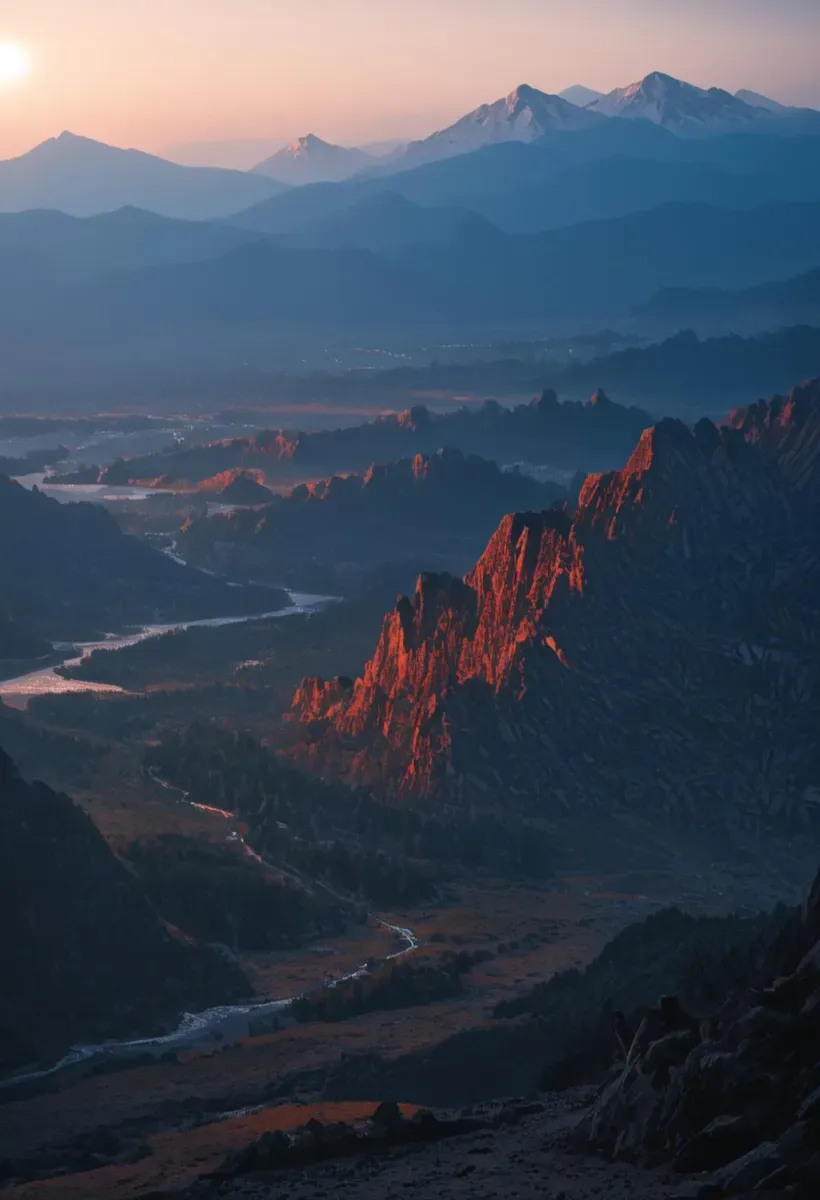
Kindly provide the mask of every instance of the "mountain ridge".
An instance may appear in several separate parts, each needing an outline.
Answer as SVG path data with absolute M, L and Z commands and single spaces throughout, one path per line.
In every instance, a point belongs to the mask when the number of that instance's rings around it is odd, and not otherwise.
M 703 136 L 734 129 L 768 129 L 788 119 L 803 121 L 820 129 L 820 114 L 811 110 L 793 110 L 780 106 L 773 107 L 771 101 L 762 107 L 718 87 L 700 88 L 659 71 L 653 71 L 635 83 L 615 89 L 590 105 L 588 111 L 611 117 L 618 117 L 629 120 L 644 119 L 665 127 L 683 136 Z
M 386 618 L 374 653 L 358 680 L 306 680 L 294 697 L 287 755 L 314 772 L 433 805 L 506 805 L 549 820 L 579 821 L 585 813 L 677 822 L 687 817 L 698 830 L 716 823 L 741 828 L 748 810 L 762 823 L 810 819 L 812 684 L 799 703 L 781 694 L 786 680 L 808 668 L 812 654 L 811 613 L 817 609 L 817 565 L 811 551 L 811 528 L 820 498 L 820 380 L 738 414 L 723 428 L 702 419 L 692 430 L 677 420 L 664 420 L 644 432 L 623 470 L 587 477 L 575 511 L 512 514 L 504 518 L 475 567 L 463 579 L 423 573 L 412 598 L 402 597 Z M 651 781 L 625 769 L 648 738 L 655 749 Z M 745 748 L 720 765 L 727 729 L 735 729 Z M 749 672 L 750 642 L 762 646 L 759 682 Z M 782 721 L 792 722 L 785 743 L 771 742 Z M 791 754 L 795 773 L 789 785 L 782 773 Z M 698 706 L 715 733 L 692 719 Z M 759 712 L 749 715 L 754 691 L 759 688 Z M 776 758 L 760 774 L 768 745 Z M 779 581 L 772 585 L 773 562 L 781 561 Z M 782 661 L 774 650 L 780 643 L 790 649 Z

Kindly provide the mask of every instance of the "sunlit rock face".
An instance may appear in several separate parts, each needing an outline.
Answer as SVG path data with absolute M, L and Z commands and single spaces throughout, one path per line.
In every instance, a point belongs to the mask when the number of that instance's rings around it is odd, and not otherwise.
M 412 598 L 402 597 L 385 619 L 377 647 L 358 680 L 305 680 L 294 699 L 291 719 L 300 732 L 289 753 L 317 773 L 367 784 L 385 792 L 442 803 L 509 806 L 554 817 L 592 812 L 641 814 L 699 825 L 717 819 L 747 827 L 771 821 L 812 824 L 818 778 L 814 733 L 818 709 L 817 619 L 820 596 L 816 552 L 820 450 L 820 384 L 733 414 L 723 428 L 704 420 L 692 428 L 666 420 L 644 432 L 624 469 L 586 478 L 576 509 L 505 516 L 475 567 L 464 579 L 422 574 Z

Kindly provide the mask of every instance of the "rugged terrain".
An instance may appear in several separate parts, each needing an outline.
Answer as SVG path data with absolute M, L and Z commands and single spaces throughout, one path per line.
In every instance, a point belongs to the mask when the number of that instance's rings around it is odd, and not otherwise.
M 306 680 L 295 699 L 292 758 L 315 772 L 442 807 L 477 808 L 531 813 L 563 828 L 594 813 L 597 833 L 617 820 L 624 838 L 635 839 L 634 820 L 684 836 L 715 835 L 717 830 L 814 829 L 819 768 L 812 734 L 817 704 L 816 653 L 818 590 L 815 538 L 820 456 L 820 392 L 814 383 L 734 414 L 726 427 L 665 421 L 644 432 L 624 470 L 586 478 L 575 512 L 518 513 L 504 519 L 475 568 L 463 579 L 423 574 L 412 598 L 402 598 L 386 620 L 375 652 L 358 680 Z
M 566 496 L 560 484 L 539 482 L 517 471 L 502 471 L 494 462 L 454 450 L 440 450 L 435 454 L 369 467 L 365 473 L 339 476 L 294 488 L 287 496 L 273 497 L 265 508 L 225 513 L 186 522 L 177 543 L 181 554 L 189 562 L 242 578 L 266 579 L 315 591 L 335 592 L 361 586 L 362 577 L 405 568 L 414 573 L 422 562 L 438 563 L 450 570 L 467 569 L 499 519 L 507 512 L 520 508 L 543 507 Z
M 386 463 L 420 454 L 431 455 L 443 446 L 490 458 L 503 465 L 524 461 L 551 468 L 558 474 L 618 465 L 625 459 L 636 437 L 652 420 L 645 411 L 613 404 L 600 392 L 587 404 L 559 402 L 554 392 L 547 391 L 530 404 L 507 409 L 490 400 L 477 411 L 464 410 L 436 415 L 422 405 L 354 427 L 306 433 L 271 429 L 251 436 L 168 454 L 119 461 L 104 471 L 100 479 L 110 484 L 159 479 L 164 483 L 197 482 L 221 472 L 239 467 L 260 469 L 270 483 L 305 481 L 329 473 L 366 470 L 372 463 Z

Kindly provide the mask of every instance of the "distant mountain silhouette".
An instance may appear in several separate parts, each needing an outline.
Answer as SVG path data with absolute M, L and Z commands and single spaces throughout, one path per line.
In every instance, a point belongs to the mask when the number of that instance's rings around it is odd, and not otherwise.
M 555 383 L 566 394 L 583 396 L 594 383 L 605 387 L 615 397 L 646 405 L 656 411 L 697 417 L 706 413 L 723 415 L 729 407 L 747 401 L 750 396 L 764 395 L 787 388 L 789 379 L 814 377 L 820 369 L 820 328 L 799 325 L 744 338 L 736 334 L 700 339 L 690 330 L 682 331 L 663 341 L 643 347 L 629 348 L 568 368 Z
M 695 324 L 701 327 L 716 323 L 754 323 L 766 325 L 804 322 L 820 325 L 820 268 L 790 279 L 762 284 L 746 289 L 732 292 L 717 288 L 669 288 L 661 290 L 645 305 L 636 310 L 637 315 L 669 323 Z
M 820 196 L 820 137 L 728 136 L 685 140 L 650 122 L 612 119 L 587 129 L 531 142 L 501 142 L 469 153 L 385 175 L 374 174 L 337 184 L 316 184 L 285 193 L 233 216 L 232 223 L 267 234 L 286 235 L 302 233 L 316 223 L 388 190 L 422 206 L 469 208 L 510 232 L 529 232 L 588 219 L 602 219 L 668 202 L 696 200 L 732 208 L 749 207 L 773 201 L 810 200 Z
M 559 93 L 562 98 L 581 107 L 585 107 L 602 97 L 603 93 L 584 85 L 576 84 L 565 89 Z
M 18 212 L 29 209 L 57 209 L 79 217 L 133 205 L 167 216 L 203 219 L 226 216 L 276 193 L 283 186 L 258 175 L 215 168 L 184 167 L 140 151 L 120 149 L 66 132 L 16 158 L 0 161 L 0 212 Z
M 736 130 L 754 131 L 771 129 L 773 125 L 790 123 L 791 129 L 820 130 L 820 113 L 813 110 L 794 110 L 772 107 L 770 102 L 764 107 L 747 103 L 743 98 L 716 87 L 705 89 L 697 87 L 656 70 L 634 84 L 616 89 L 592 103 L 587 111 L 609 117 L 648 120 L 684 136 L 704 136 Z
M 698 160 L 681 162 L 613 155 L 571 165 L 546 182 L 521 186 L 506 194 L 470 198 L 468 205 L 504 231 L 530 233 L 591 221 L 604 220 L 673 203 L 702 203 L 726 209 L 746 209 L 800 197 L 801 201 L 820 201 L 820 158 L 772 171 L 739 171 L 722 169 L 719 165 Z
M 369 196 L 348 208 L 306 225 L 286 244 L 331 248 L 355 247 L 380 252 L 390 253 L 414 245 L 440 245 L 467 231 L 491 236 L 492 228 L 482 217 L 465 209 L 423 206 L 415 204 L 398 193 L 387 191 Z
M 549 94 L 523 83 L 504 98 L 482 106 L 467 114 L 452 125 L 420 141 L 411 142 L 397 161 L 403 165 L 431 161 L 466 153 L 492 143 L 511 141 L 531 142 L 558 133 L 586 128 L 596 123 L 599 117 L 558 96 Z
M 356 248 L 325 249 L 291 248 L 260 241 L 246 244 L 218 258 L 112 273 L 59 295 L 35 317 L 41 335 L 51 329 L 80 334 L 102 329 L 113 338 L 164 330 L 188 334 L 203 329 L 219 330 L 254 329 L 274 319 L 284 327 L 304 327 L 306 322 L 319 321 L 331 326 L 365 322 L 419 320 L 426 311 L 431 318 L 469 307 L 469 302 L 443 280 L 439 296 L 429 295 L 430 281 L 413 268 Z
M 378 255 L 359 249 L 297 249 L 263 244 L 242 246 L 219 258 L 125 272 L 91 281 L 37 307 L 25 326 L 43 336 L 104 330 L 112 339 L 156 330 L 253 327 L 275 318 L 294 327 L 308 321 L 346 327 L 365 322 L 379 325 L 436 320 L 458 324 L 475 319 L 522 319 L 551 317 L 606 320 L 625 315 L 664 286 L 745 287 L 766 279 L 792 275 L 820 259 L 820 204 L 774 204 L 739 213 L 698 204 L 673 204 L 625 216 L 532 235 L 509 236 L 480 221 L 454 222 L 450 239 L 436 244 L 406 245 Z M 351 235 L 337 229 L 333 237 L 343 243 Z M 427 233 L 437 218 L 422 215 Z M 367 221 L 352 223 L 365 238 Z M 394 235 L 387 220 L 381 230 Z
M 50 263 L 56 276 L 63 280 L 85 278 L 116 270 L 200 260 L 221 255 L 236 247 L 259 239 L 254 234 L 223 223 L 167 218 L 142 209 L 126 207 L 108 213 L 79 218 L 54 210 L 34 210 L 18 213 L 0 213 L 0 252 L 35 253 Z
M 360 149 L 343 147 L 326 142 L 312 134 L 308 134 L 274 153 L 254 167 L 254 172 L 290 185 L 299 185 L 324 181 L 337 181 L 345 179 L 379 160 Z
M 747 286 L 768 278 L 793 274 L 820 259 L 820 203 L 767 205 L 745 212 L 734 212 L 698 204 L 676 203 L 607 220 L 580 224 L 552 232 L 509 238 L 462 236 L 439 248 L 423 247 L 413 253 L 413 266 L 441 281 L 457 282 L 472 295 L 485 297 L 494 312 L 503 309 L 508 317 L 539 314 L 608 317 L 672 281 L 679 285 Z

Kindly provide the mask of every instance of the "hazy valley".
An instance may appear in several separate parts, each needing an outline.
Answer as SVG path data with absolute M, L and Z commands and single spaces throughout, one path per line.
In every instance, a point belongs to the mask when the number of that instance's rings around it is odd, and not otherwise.
M 367 1196 L 532 1197 L 813 1196 L 819 1180 L 820 764 L 816 733 L 820 695 L 820 112 L 745 89 L 703 88 L 654 71 L 627 87 L 546 91 L 524 84 L 423 136 L 348 144 L 306 132 L 249 160 L 264 139 L 209 140 L 245 167 L 181 165 L 217 151 L 180 146 L 175 161 L 66 132 L 0 164 L 0 922 L 6 958 L 0 1000 L 0 1191 L 11 1200 Z

